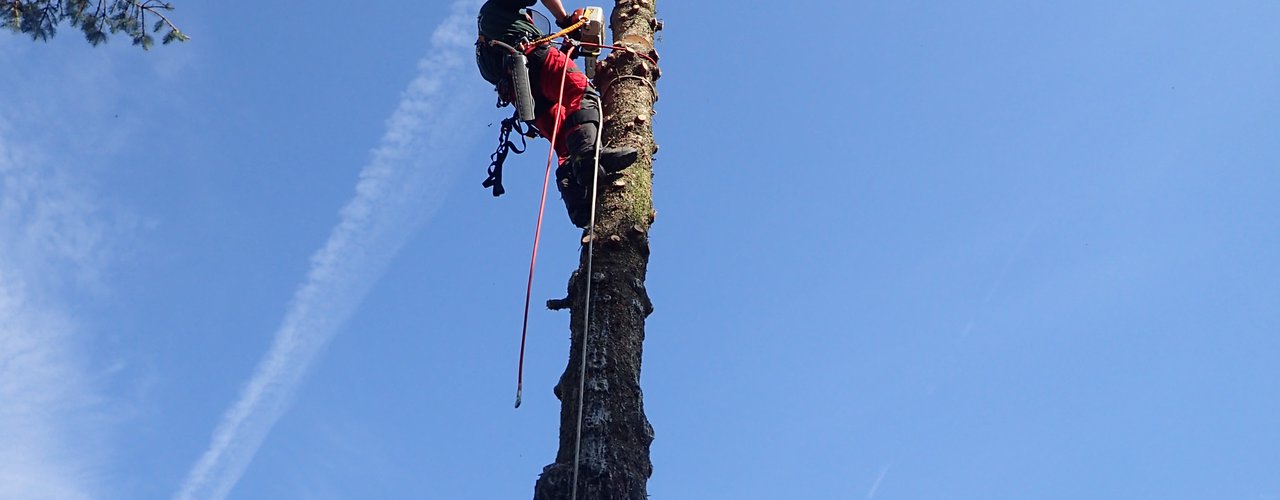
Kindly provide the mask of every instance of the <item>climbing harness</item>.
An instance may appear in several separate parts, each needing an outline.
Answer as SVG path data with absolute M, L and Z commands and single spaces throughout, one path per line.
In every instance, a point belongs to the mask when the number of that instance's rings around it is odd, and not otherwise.
M 488 168 L 488 177 L 481 185 L 486 188 L 492 188 L 492 193 L 495 198 L 505 193 L 505 189 L 502 183 L 503 166 L 508 154 L 512 152 L 522 154 L 527 148 L 526 137 L 535 137 L 536 131 L 530 124 L 528 129 L 523 127 L 517 113 L 501 122 L 501 126 L 498 149 L 491 155 L 491 163 Z M 517 132 L 521 140 L 521 144 L 518 148 L 508 137 L 513 130 Z
M 603 25 L 603 9 L 599 7 L 586 7 L 581 18 L 570 26 L 550 35 L 515 46 L 496 40 L 490 40 L 481 35 L 477 41 L 477 46 L 489 46 L 503 49 L 507 53 L 503 65 L 508 77 L 499 84 L 497 107 L 501 108 L 510 104 L 516 107 L 515 117 L 524 122 L 526 129 L 522 129 L 505 119 L 500 133 L 498 150 L 492 155 L 487 178 L 482 184 L 485 188 L 493 188 L 493 196 L 498 197 L 506 192 L 502 184 L 502 166 L 509 152 L 524 153 L 524 136 L 535 138 L 539 136 L 539 132 L 533 124 L 535 117 L 535 104 L 532 93 L 532 87 L 527 66 L 529 53 L 535 48 L 563 37 L 567 42 L 568 57 L 573 60 L 575 51 L 586 58 L 585 73 L 588 78 L 594 78 L 595 61 L 603 49 L 618 50 L 636 54 L 656 64 L 652 58 L 625 47 L 604 44 Z M 507 140 L 512 126 L 522 134 L 522 148 L 517 148 Z M 566 123 L 573 125 L 581 123 L 580 111 L 566 118 Z M 581 40 L 576 40 L 567 36 L 582 29 Z M 560 92 L 563 97 L 564 78 L 562 78 Z M 557 129 L 562 124 L 558 120 Z M 604 124 L 597 124 L 602 129 Z
M 499 139 L 499 147 L 491 157 L 491 163 L 488 169 L 488 176 L 481 186 L 493 189 L 493 196 L 497 197 L 505 193 L 505 189 L 502 185 L 502 167 L 508 153 L 522 154 L 527 146 L 523 137 L 537 137 L 537 132 L 533 124 L 535 117 L 535 104 L 527 65 L 528 61 L 527 53 L 537 46 L 553 41 L 574 31 L 588 24 L 588 16 L 583 16 L 579 21 L 564 30 L 517 47 L 498 40 L 489 40 L 481 36 L 477 43 L 503 49 L 507 52 L 504 62 L 504 69 L 507 73 L 508 78 L 503 80 L 499 87 L 497 107 L 501 108 L 511 103 L 516 108 L 514 116 L 503 121 Z M 522 145 L 519 149 L 507 139 L 512 129 L 518 130 L 521 135 Z M 594 13 L 597 18 L 601 9 L 589 7 L 586 12 Z M 516 120 L 524 122 L 529 130 L 522 129 Z M 564 76 L 562 76 L 560 93 L 563 97 Z M 570 55 L 574 49 L 570 47 Z M 557 122 L 557 129 L 561 125 Z

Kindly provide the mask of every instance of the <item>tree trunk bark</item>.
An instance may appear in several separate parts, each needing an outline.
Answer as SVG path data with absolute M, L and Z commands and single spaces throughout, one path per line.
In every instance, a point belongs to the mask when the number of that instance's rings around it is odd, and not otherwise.
M 598 67 L 595 83 L 602 96 L 607 119 L 602 140 L 606 146 L 633 146 L 641 153 L 635 163 L 619 174 L 602 180 L 594 236 L 585 234 L 579 269 L 569 279 L 567 301 L 552 301 L 570 308 L 571 345 L 567 368 L 553 391 L 562 402 L 559 449 L 554 463 L 545 467 L 535 486 L 534 500 L 569 500 L 574 490 L 575 450 L 578 450 L 577 498 L 583 500 L 645 500 L 652 468 L 648 452 L 654 432 L 644 413 L 640 377 L 645 320 L 653 309 L 644 285 L 649 255 L 648 233 L 655 216 L 652 200 L 653 156 L 657 150 L 652 131 L 653 106 L 658 97 L 655 83 L 660 76 L 653 47 L 654 35 L 662 27 L 655 17 L 655 0 L 616 0 L 610 20 L 614 43 L 630 50 L 614 50 Z M 591 280 L 589 325 L 585 323 L 587 280 Z M 594 256 L 588 278 L 588 239 L 594 239 Z M 586 360 L 584 378 L 582 361 L 584 351 Z M 579 387 L 584 391 L 579 404 Z

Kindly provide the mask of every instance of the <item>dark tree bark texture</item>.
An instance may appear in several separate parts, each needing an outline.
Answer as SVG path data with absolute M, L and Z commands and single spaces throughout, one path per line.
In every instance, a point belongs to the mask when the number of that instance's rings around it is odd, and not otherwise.
M 610 20 L 614 43 L 629 50 L 615 50 L 598 65 L 595 83 L 602 95 L 607 118 L 602 139 L 607 146 L 632 146 L 641 152 L 635 164 L 602 182 L 594 236 L 585 234 L 579 269 L 569 279 L 567 300 L 552 302 L 570 309 L 571 344 L 568 365 L 554 391 L 562 403 L 559 448 L 554 464 L 546 466 L 535 487 L 534 500 L 569 500 L 572 492 L 575 445 L 577 441 L 580 375 L 584 337 L 587 343 L 577 494 L 579 500 L 645 500 L 652 469 L 649 452 L 654 432 L 644 413 L 640 380 L 645 320 L 653 309 L 644 285 L 649 255 L 649 230 L 655 216 L 652 200 L 653 157 L 657 150 L 652 131 L 653 104 L 657 101 L 658 57 L 653 47 L 655 34 L 663 26 L 655 17 L 655 0 L 616 0 Z M 584 332 L 585 284 L 591 280 L 590 320 Z M 591 276 L 587 277 L 588 239 L 595 240 Z

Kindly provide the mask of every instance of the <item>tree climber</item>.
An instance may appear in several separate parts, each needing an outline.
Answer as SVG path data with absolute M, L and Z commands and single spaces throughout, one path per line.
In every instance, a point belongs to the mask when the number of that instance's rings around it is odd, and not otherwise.
M 545 43 L 535 46 L 528 45 L 542 36 L 527 8 L 533 6 L 538 0 L 487 0 L 481 8 L 478 17 L 477 64 L 482 76 L 495 87 L 502 101 L 515 103 L 519 99 L 509 66 L 512 54 L 510 50 L 492 42 L 497 41 L 526 55 L 532 101 L 535 105 L 534 125 L 543 136 L 551 137 L 558 116 L 561 124 L 554 147 L 559 159 L 556 175 L 558 188 L 572 222 L 579 227 L 586 227 L 589 214 L 588 196 L 596 153 L 595 148 L 598 134 L 603 122 L 598 93 L 587 78 L 567 55 Z M 600 166 L 606 174 L 616 173 L 634 162 L 639 152 L 633 147 L 600 149 Z M 583 16 L 581 8 L 570 15 L 559 0 L 541 0 L 542 4 L 554 15 L 558 26 L 568 29 Z M 562 74 L 563 78 L 563 94 L 561 98 Z

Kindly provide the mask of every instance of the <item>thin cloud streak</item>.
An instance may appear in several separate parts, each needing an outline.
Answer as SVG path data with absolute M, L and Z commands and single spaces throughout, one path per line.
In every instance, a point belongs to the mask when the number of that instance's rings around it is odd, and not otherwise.
M 477 0 L 463 0 L 453 3 L 452 15 L 435 31 L 427 57 L 419 62 L 419 75 L 406 89 L 372 158 L 359 175 L 355 197 L 341 210 L 340 220 L 324 246 L 312 257 L 310 272 L 296 293 L 272 344 L 235 403 L 224 414 L 207 449 L 186 476 L 173 498 L 177 500 L 222 500 L 228 495 L 252 460 L 270 430 L 290 404 L 293 395 L 315 358 L 356 308 L 407 239 L 434 213 L 442 200 L 451 164 L 442 158 L 456 149 L 458 129 L 449 125 L 461 121 L 466 110 L 475 107 L 475 81 L 457 76 L 464 71 L 472 52 L 472 13 L 478 5 Z
M 94 459 L 84 457 L 93 454 L 92 447 L 77 439 L 87 437 L 89 425 L 84 413 L 93 409 L 93 395 L 88 386 L 82 360 L 74 348 L 73 329 L 68 321 L 53 307 L 36 303 L 9 269 L 0 269 L 0 498 L 89 499 L 98 465 Z
M 43 167 L 25 151 L 12 147 L 4 122 L 0 120 L 0 498 L 66 500 L 88 499 L 100 491 L 106 429 L 100 392 L 90 376 L 90 359 L 81 347 L 84 339 L 75 322 L 64 313 L 69 308 L 59 297 L 63 288 L 97 273 L 103 251 L 103 234 L 90 197 L 54 170 Z

